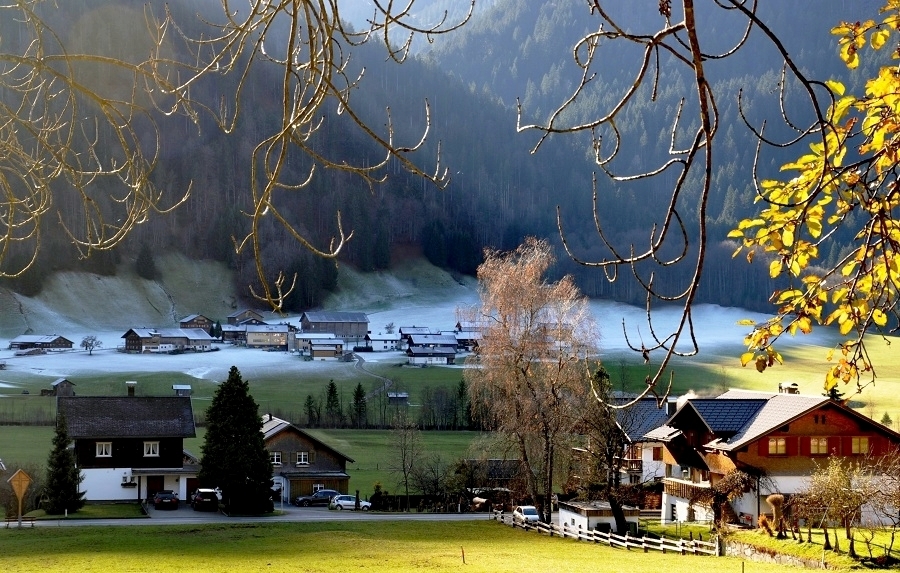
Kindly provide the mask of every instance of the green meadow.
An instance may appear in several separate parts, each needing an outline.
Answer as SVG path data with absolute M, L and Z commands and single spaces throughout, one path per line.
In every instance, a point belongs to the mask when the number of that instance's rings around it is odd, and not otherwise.
M 249 524 L 157 527 L 140 525 L 128 530 L 106 527 L 46 527 L 0 530 L 0 569 L 6 573 L 33 572 L 51 573 L 123 571 L 128 573 L 198 571 L 214 573 L 292 571 L 319 573 L 426 571 L 464 571 L 468 573 L 513 571 L 635 573 L 695 573 L 699 570 L 742 573 L 773 573 L 783 571 L 785 566 L 746 562 L 738 559 L 649 553 L 623 550 L 526 532 L 486 520 L 467 522 L 413 521 L 351 521 L 307 523 Z

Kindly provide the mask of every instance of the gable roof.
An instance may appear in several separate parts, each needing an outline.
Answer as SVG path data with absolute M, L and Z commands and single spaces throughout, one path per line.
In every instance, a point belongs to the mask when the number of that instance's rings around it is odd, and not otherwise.
M 30 343 L 41 344 L 39 343 L 48 344 L 61 340 L 69 343 L 73 342 L 62 336 L 54 334 L 52 335 L 31 335 L 23 334 L 25 335 L 20 335 L 10 340 L 10 343 Z
M 763 399 L 701 399 L 695 398 L 688 401 L 683 408 L 693 408 L 702 418 L 712 432 L 720 436 L 732 436 L 743 429 L 766 405 L 767 400 Z
M 251 313 L 257 316 L 262 320 L 263 316 L 260 312 L 248 308 L 244 308 L 236 311 L 228 315 L 227 314 L 227 318 L 236 318 L 241 315 L 247 313 Z
M 669 417 L 664 404 L 662 408 L 658 407 L 656 398 L 645 398 L 638 401 L 627 409 L 619 409 L 615 411 L 618 424 L 631 443 L 646 441 L 645 435 L 652 430 L 662 425 Z M 619 399 L 621 404 L 623 399 Z
M 302 313 L 301 320 L 305 318 L 308 322 L 325 322 L 348 323 L 369 323 L 366 313 L 362 312 L 330 311 L 310 311 Z
M 287 431 L 292 431 L 304 437 L 318 446 L 333 453 L 349 462 L 354 463 L 355 460 L 337 450 L 308 433 L 302 429 L 284 420 L 275 417 L 270 414 L 263 415 L 263 425 L 261 430 L 266 441 L 278 434 Z
M 65 416 L 69 434 L 72 439 L 96 438 L 183 438 L 196 436 L 191 400 L 189 397 L 168 396 L 164 397 L 137 397 L 133 396 L 113 397 L 79 396 L 77 397 L 58 397 L 58 415 Z

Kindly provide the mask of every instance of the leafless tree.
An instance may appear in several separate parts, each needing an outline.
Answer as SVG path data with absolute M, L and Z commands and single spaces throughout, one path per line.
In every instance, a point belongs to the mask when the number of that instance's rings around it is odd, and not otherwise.
M 529 492 L 535 501 L 544 496 L 543 519 L 549 522 L 556 448 L 574 427 L 587 394 L 589 378 L 587 360 L 594 354 L 597 337 L 596 328 L 585 299 L 568 276 L 555 283 L 547 283 L 543 277 L 554 260 L 550 246 L 546 241 L 530 238 L 513 252 L 485 251 L 485 261 L 477 269 L 482 301 L 473 318 L 484 326 L 477 356 L 468 358 L 475 367 L 465 370 L 472 403 L 484 408 L 496 425 L 496 429 L 514 441 L 521 460 L 527 468 L 527 484 Z M 536 447 L 538 458 L 532 459 L 532 444 Z
M 88 351 L 90 356 L 92 354 L 92 350 L 102 347 L 102 342 L 97 336 L 93 335 L 89 335 L 82 338 L 80 345 L 80 347 Z
M 403 486 L 406 499 L 406 511 L 409 511 L 409 497 L 410 487 L 413 483 L 414 470 L 419 462 L 422 454 L 420 431 L 415 424 L 407 420 L 405 416 L 398 416 L 394 423 L 393 430 L 395 449 L 395 457 L 389 469 L 398 478 L 398 486 Z

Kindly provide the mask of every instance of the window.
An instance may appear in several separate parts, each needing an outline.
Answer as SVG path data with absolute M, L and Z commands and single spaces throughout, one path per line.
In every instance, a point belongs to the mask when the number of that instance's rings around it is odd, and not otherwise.
M 768 455 L 786 455 L 786 438 L 769 438 L 768 443 Z
M 274 452 L 270 452 L 270 459 L 271 463 L 275 466 L 279 466 L 282 465 L 281 452 L 273 451 Z
M 309 453 L 305 451 L 301 452 L 297 452 L 297 456 L 296 465 L 309 465 Z
M 662 451 L 662 447 L 657 446 L 659 447 L 653 447 L 652 450 L 652 460 L 655 461 L 661 461 L 663 456 Z
M 812 437 L 810 440 L 810 455 L 827 455 L 828 451 L 828 441 L 827 437 Z
M 143 450 L 144 452 L 144 457 L 159 457 L 159 441 L 145 441 Z
M 315 493 L 325 489 L 325 485 L 321 483 L 314 483 L 313 486 L 313 492 Z
M 96 457 L 111 457 L 112 446 L 111 442 L 96 442 Z
M 869 453 L 869 442 L 868 437 L 851 437 L 852 445 L 852 454 L 857 455 L 864 455 Z

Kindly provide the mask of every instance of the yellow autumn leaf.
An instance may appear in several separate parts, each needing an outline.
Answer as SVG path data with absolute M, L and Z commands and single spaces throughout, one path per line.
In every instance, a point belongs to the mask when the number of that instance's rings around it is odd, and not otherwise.
M 887 315 L 883 311 L 879 309 L 875 309 L 872 313 L 872 319 L 875 324 L 882 327 L 887 324 Z
M 840 82 L 835 80 L 827 80 L 825 83 L 828 88 L 835 94 L 838 96 L 844 95 L 845 89 L 844 85 Z
M 757 322 L 751 319 L 742 319 L 737 321 L 736 325 L 747 326 L 754 326 Z
M 752 352 L 746 352 L 741 355 L 740 359 L 742 367 L 745 367 L 748 363 L 754 359 L 755 354 Z
M 791 247 L 794 242 L 794 232 L 792 227 L 785 227 L 782 231 L 781 237 L 782 243 L 785 247 Z
M 870 43 L 873 49 L 877 50 L 883 47 L 887 41 L 890 35 L 890 31 L 883 29 L 877 29 L 870 35 Z
M 776 259 L 771 262 L 769 267 L 770 277 L 773 278 L 777 277 L 781 273 L 783 266 L 781 259 Z

